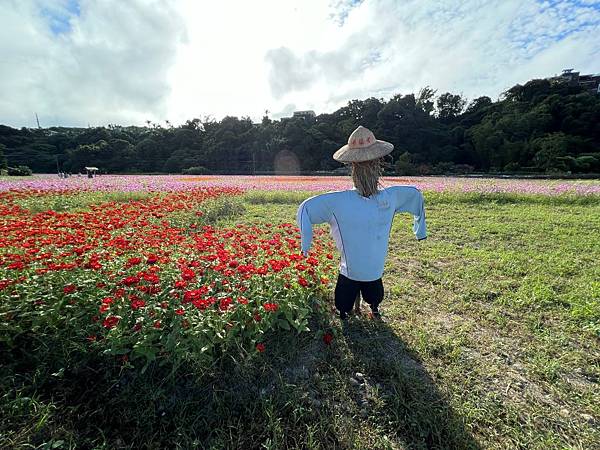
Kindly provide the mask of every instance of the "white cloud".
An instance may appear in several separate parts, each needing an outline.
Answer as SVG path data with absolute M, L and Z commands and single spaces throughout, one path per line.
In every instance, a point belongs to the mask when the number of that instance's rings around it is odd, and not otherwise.
M 344 42 L 331 52 L 317 51 L 295 56 L 296 65 L 276 64 L 287 49 L 280 49 L 270 56 L 272 79 L 286 79 L 299 74 L 304 89 L 294 89 L 295 84 L 290 82 L 287 96 L 281 95 L 281 86 L 274 84 L 274 91 L 288 101 L 297 101 L 301 97 L 314 98 L 306 73 L 313 73 L 314 86 L 329 85 L 329 95 L 324 99 L 328 108 L 340 106 L 349 98 L 366 97 L 380 91 L 392 93 L 417 92 L 423 85 L 429 85 L 441 92 L 448 90 L 464 93 L 472 98 L 481 95 L 496 97 L 502 91 L 518 82 L 524 82 L 533 77 L 541 77 L 555 74 L 565 67 L 573 67 L 586 71 L 598 70 L 593 63 L 600 60 L 600 41 L 593 37 L 600 35 L 600 11 L 570 2 L 566 10 L 555 7 L 543 7 L 534 2 L 506 0 L 490 7 L 490 2 L 474 0 L 465 2 L 367 1 L 352 11 L 344 26 L 349 32 Z M 376 62 L 365 67 L 364 63 L 374 54 L 378 55 Z M 343 74 L 336 71 L 335 67 L 345 69 Z M 360 26 L 366 22 L 370 29 Z
M 471 98 L 484 94 L 496 98 L 505 88 L 532 78 L 552 75 L 567 67 L 586 72 L 600 72 L 600 1 L 563 0 L 550 2 L 507 0 L 492 2 L 481 0 L 426 2 L 419 0 L 344 0 L 291 2 L 281 0 L 200 2 L 191 0 L 80 1 L 80 16 L 72 12 L 74 0 L 57 0 L 43 3 L 39 0 L 0 0 L 0 81 L 4 95 L 0 96 L 0 122 L 15 126 L 32 126 L 36 110 L 44 125 L 100 125 L 108 123 L 143 123 L 146 119 L 179 123 L 193 117 L 236 115 L 259 119 L 267 108 L 274 118 L 289 114 L 293 108 L 330 112 L 353 99 L 416 92 L 426 84 L 443 91 L 459 92 Z M 52 32 L 52 17 L 59 17 L 65 32 Z
M 77 125 L 117 123 L 142 123 L 144 119 L 167 115 L 166 105 L 171 88 L 167 81 L 167 70 L 175 62 L 177 43 L 185 39 L 185 24 L 182 17 L 166 0 L 149 2 L 130 1 L 111 4 L 107 2 L 81 1 L 80 14 L 70 17 L 71 30 L 55 35 L 51 28 L 52 14 L 67 14 L 63 2 L 44 2 L 44 6 L 35 1 L 3 1 L 0 16 L 0 57 L 2 64 L 0 84 L 5 95 L 0 96 L 0 123 L 29 126 L 33 125 L 34 112 L 38 113 L 43 125 Z

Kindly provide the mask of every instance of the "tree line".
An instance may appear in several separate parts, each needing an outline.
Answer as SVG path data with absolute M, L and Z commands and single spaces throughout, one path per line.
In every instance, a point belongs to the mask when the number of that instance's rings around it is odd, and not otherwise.
M 253 123 L 250 118 L 229 116 L 219 120 L 194 118 L 178 126 L 148 123 L 144 127 L 111 125 L 105 127 L 75 128 L 61 127 L 16 129 L 0 124 L 0 168 L 27 166 L 37 173 L 80 172 L 87 166 L 96 166 L 104 173 L 202 173 L 243 174 L 281 172 L 328 172 L 342 167 L 331 157 L 359 124 L 371 129 L 376 137 L 394 143 L 393 164 L 387 169 L 390 173 L 413 175 L 480 172 L 489 173 L 600 173 L 600 97 L 578 86 L 538 79 L 507 89 L 496 102 L 485 95 L 468 102 L 461 95 L 449 93 L 438 94 L 433 88 L 425 87 L 416 94 L 396 95 L 388 100 L 373 98 L 354 100 L 331 114 L 271 120 L 266 113 L 260 123 Z

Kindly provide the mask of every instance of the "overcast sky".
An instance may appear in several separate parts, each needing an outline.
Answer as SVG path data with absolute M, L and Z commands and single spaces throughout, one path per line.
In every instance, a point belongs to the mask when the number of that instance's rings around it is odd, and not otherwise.
M 352 100 L 415 93 L 426 84 L 442 92 L 460 93 L 470 99 L 484 94 L 496 99 L 502 91 L 515 84 L 560 73 L 566 67 L 588 73 L 600 72 L 600 0 L 566 0 L 548 1 L 526 0 L 298 0 L 213 0 L 0 0 L 0 124 L 33 127 L 37 111 L 42 126 L 86 126 L 143 124 L 147 120 L 178 125 L 189 118 L 211 116 L 219 121 L 224 115 L 248 116 L 258 122 L 267 109 L 271 119 L 289 115 L 295 110 L 313 109 L 317 114 L 331 112 Z

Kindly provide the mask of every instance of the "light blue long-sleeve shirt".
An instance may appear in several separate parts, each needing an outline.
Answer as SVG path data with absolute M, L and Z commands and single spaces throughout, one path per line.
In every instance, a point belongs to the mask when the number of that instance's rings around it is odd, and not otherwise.
M 312 224 L 329 223 L 332 235 L 340 254 L 340 272 L 350 279 L 360 281 L 373 281 L 382 277 L 394 213 L 407 212 L 414 216 L 413 231 L 419 240 L 426 239 L 426 227 L 423 195 L 415 186 L 393 186 L 378 191 L 378 193 L 368 198 L 361 196 L 356 189 L 330 192 L 309 198 L 300 204 L 297 214 L 297 222 L 301 232 L 301 251 L 306 254 L 310 249 L 313 235 Z

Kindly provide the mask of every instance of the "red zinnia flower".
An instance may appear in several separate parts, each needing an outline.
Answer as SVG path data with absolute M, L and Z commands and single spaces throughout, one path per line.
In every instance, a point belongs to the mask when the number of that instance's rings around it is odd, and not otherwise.
M 111 316 L 104 319 L 103 324 L 104 327 L 110 329 L 114 328 L 118 323 L 120 319 L 118 319 L 120 318 L 115 316 Z
M 194 279 L 196 275 L 193 270 L 187 268 L 183 268 L 185 269 L 182 269 L 181 274 L 182 279 L 187 281 L 192 280 Z M 176 288 L 177 287 L 177 283 L 179 283 L 179 280 L 176 284 Z M 185 283 L 184 286 L 185 288 Z
M 257 343 L 256 346 L 256 350 L 259 352 L 264 352 L 265 348 L 266 348 L 264 344 L 262 343 Z
M 138 297 L 132 296 L 132 297 L 130 305 L 132 310 L 136 310 L 145 306 L 146 305 L 145 301 L 141 299 Z
M 159 277 L 155 274 L 151 273 L 149 274 L 144 274 L 143 279 L 144 277 L 144 280 L 150 283 L 155 284 L 159 283 L 160 281 Z
M 266 311 L 271 312 L 276 312 L 278 309 L 278 304 L 272 303 L 264 303 L 263 306 Z
M 330 345 L 333 339 L 333 335 L 329 332 L 326 332 L 323 336 L 323 340 L 326 345 Z
M 222 311 L 227 311 L 232 302 L 232 299 L 229 297 L 225 297 L 227 298 L 224 298 L 220 301 L 219 308 Z
M 75 285 L 70 284 L 65 286 L 64 285 L 63 291 L 65 294 L 69 294 L 75 292 L 77 288 Z
M 139 283 L 140 279 L 139 277 L 135 276 L 128 276 L 122 280 L 122 283 L 126 285 L 127 286 L 131 286 L 136 284 Z
M 135 265 L 140 264 L 142 261 L 143 260 L 139 257 L 131 257 L 133 258 L 129 258 L 126 263 L 126 267 L 131 267 Z
M 308 281 L 302 277 L 300 275 L 298 278 L 298 282 L 301 286 L 306 287 L 308 286 Z
M 311 256 L 311 257 L 308 258 L 306 262 L 309 264 L 313 266 L 317 266 L 319 263 L 319 261 L 315 258 Z

